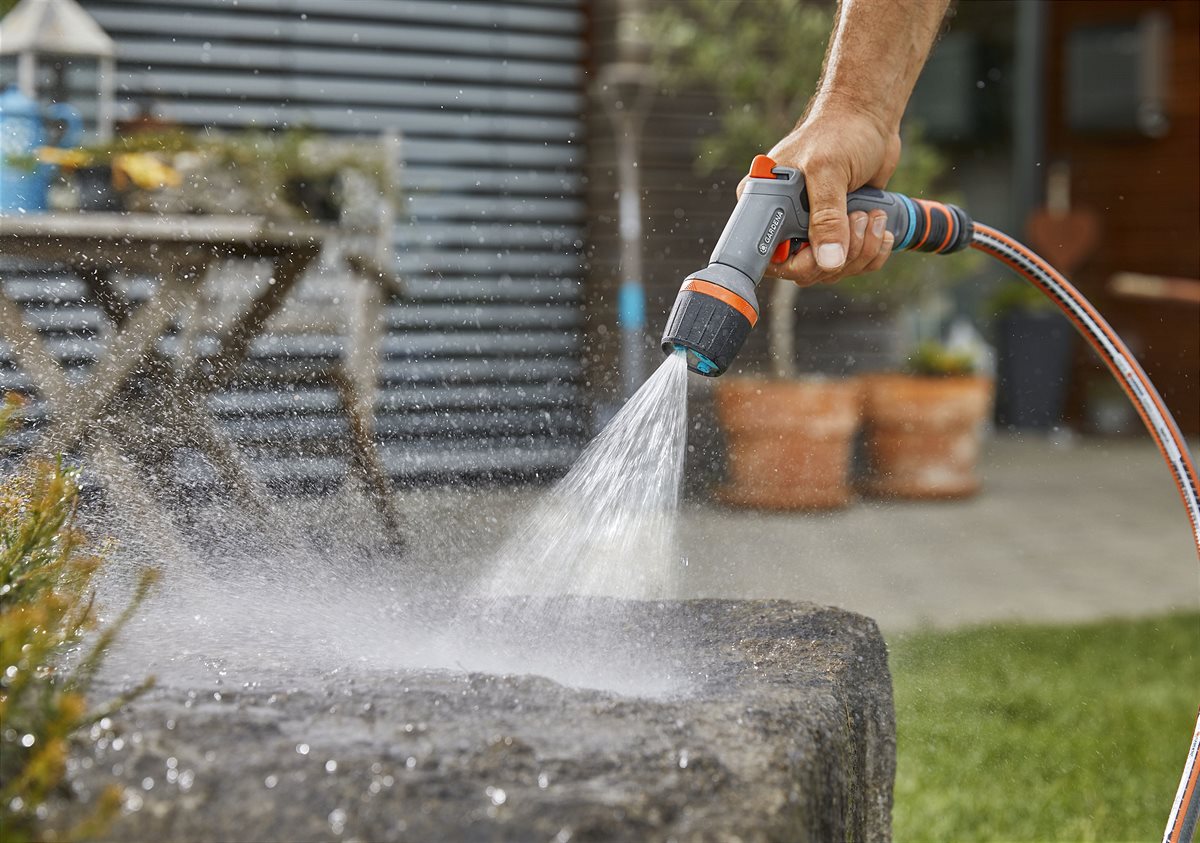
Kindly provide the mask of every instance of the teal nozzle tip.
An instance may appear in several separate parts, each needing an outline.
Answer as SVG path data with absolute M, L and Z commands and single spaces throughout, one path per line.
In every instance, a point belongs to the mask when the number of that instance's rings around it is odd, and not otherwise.
M 706 356 L 695 350 L 679 344 L 674 344 L 674 353 L 683 355 L 686 359 L 689 369 L 703 375 L 711 375 L 719 373 L 719 367 Z

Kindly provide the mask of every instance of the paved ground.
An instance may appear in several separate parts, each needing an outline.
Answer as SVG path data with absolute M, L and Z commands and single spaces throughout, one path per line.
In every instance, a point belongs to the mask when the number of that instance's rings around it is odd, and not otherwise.
M 688 565 L 684 581 L 685 597 L 785 598 L 835 605 L 876 618 L 885 631 L 895 632 L 923 625 L 951 626 L 1012 619 L 1070 621 L 1200 607 L 1200 570 L 1183 505 L 1155 447 L 1147 441 L 1077 439 L 1057 444 L 1040 437 L 999 436 L 988 445 L 984 466 L 985 488 L 976 499 L 958 503 L 885 503 L 864 500 L 841 512 L 817 515 L 766 514 L 695 503 L 685 505 L 681 532 Z M 417 523 L 441 525 L 430 532 L 437 556 L 472 556 L 503 533 L 510 512 L 536 492 L 511 490 L 466 497 L 452 493 L 407 497 L 406 506 Z M 465 528 L 448 529 L 448 520 Z
M 843 512 L 821 516 L 764 515 L 709 508 L 689 508 L 683 533 L 689 550 L 689 590 L 696 595 L 755 597 L 771 596 L 833 604 L 874 617 L 886 632 L 927 624 L 947 626 L 1011 619 L 1066 621 L 1200 607 L 1200 568 L 1183 505 L 1155 447 L 1148 442 L 1078 440 L 1059 446 L 1040 438 L 993 439 L 984 462 L 985 490 L 975 499 L 960 503 L 861 503 Z

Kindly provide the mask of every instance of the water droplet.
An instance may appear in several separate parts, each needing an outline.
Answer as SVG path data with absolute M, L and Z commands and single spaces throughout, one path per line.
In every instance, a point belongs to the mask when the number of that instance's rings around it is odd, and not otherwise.
M 296 746 L 296 751 L 299 755 L 306 756 L 309 754 L 310 748 L 307 743 L 301 743 Z
M 336 834 L 340 834 L 344 829 L 347 816 L 346 812 L 340 808 L 332 810 L 328 816 L 328 821 L 332 831 Z

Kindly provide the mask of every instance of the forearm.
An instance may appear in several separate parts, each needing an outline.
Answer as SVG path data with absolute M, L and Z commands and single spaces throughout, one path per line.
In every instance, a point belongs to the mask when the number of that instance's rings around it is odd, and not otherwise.
M 943 21 L 950 0 L 841 0 L 820 83 L 808 110 L 810 115 L 827 110 L 849 108 L 870 116 L 883 131 L 896 132 L 911 92 Z

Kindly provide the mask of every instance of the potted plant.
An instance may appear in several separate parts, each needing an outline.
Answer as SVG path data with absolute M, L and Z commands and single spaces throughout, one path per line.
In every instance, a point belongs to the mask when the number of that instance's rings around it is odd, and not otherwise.
M 727 438 L 727 482 L 718 492 L 719 499 L 730 505 L 773 510 L 833 509 L 845 506 L 852 499 L 849 470 L 854 435 L 859 426 L 861 400 L 857 381 L 848 379 L 724 376 L 714 390 L 717 415 Z
M 988 309 L 996 319 L 997 372 L 996 423 L 1001 426 L 1037 430 L 1052 430 L 1061 422 L 1066 399 L 1073 349 L 1074 329 L 1049 298 L 1025 281 L 1007 280 L 991 298 Z
M 894 332 L 897 311 L 916 302 L 938 285 L 961 276 L 961 262 L 934 255 L 935 263 L 906 257 L 885 273 L 846 280 L 833 289 L 801 289 L 787 281 L 767 281 L 762 285 L 769 298 L 763 312 L 770 348 L 768 374 L 726 374 L 714 385 L 714 402 L 727 445 L 727 482 L 718 495 L 727 503 L 770 509 L 803 509 L 840 507 L 851 501 L 850 469 L 853 440 L 860 423 L 861 391 L 844 354 L 832 365 L 807 359 L 802 374 L 796 355 L 797 303 L 803 303 L 803 329 L 828 337 L 850 321 L 889 326 L 874 334 Z M 718 102 L 719 129 L 703 139 L 696 164 L 700 173 L 742 172 L 754 155 L 765 151 L 792 129 L 816 85 L 832 20 L 832 9 L 825 4 L 778 0 L 755 4 L 754 14 L 745 14 L 744 4 L 715 0 L 684 0 L 666 5 L 646 19 L 652 42 L 658 45 L 658 70 L 665 86 L 675 92 L 699 87 Z M 903 160 L 892 181 L 893 189 L 921 195 L 944 169 L 944 161 L 912 127 L 907 127 Z M 882 345 L 899 345 L 897 337 L 884 339 Z
M 993 379 L 976 373 L 978 362 L 975 354 L 932 342 L 922 343 L 910 358 L 907 373 L 872 375 L 863 379 L 866 444 L 871 469 L 864 490 L 877 497 L 916 499 L 951 499 L 972 496 L 980 487 L 977 465 L 994 389 Z

